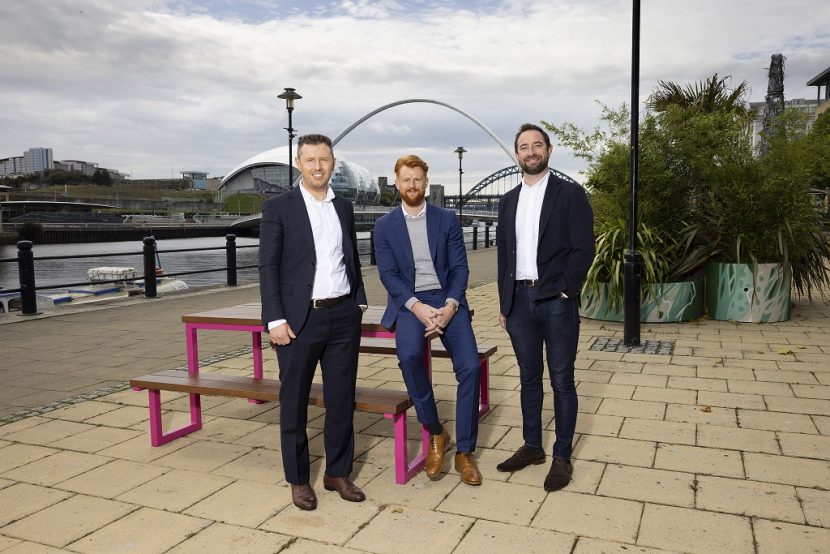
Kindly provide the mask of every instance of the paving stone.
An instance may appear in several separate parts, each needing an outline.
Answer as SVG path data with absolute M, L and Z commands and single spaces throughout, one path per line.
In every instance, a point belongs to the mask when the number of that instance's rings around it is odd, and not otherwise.
M 654 469 L 642 468 L 609 464 L 602 478 L 597 494 L 619 498 L 688 507 L 695 507 L 694 474 Z
M 570 552 L 575 539 L 573 536 L 556 532 L 483 520 L 477 520 L 452 554 L 479 554 L 483 552 L 521 552 L 525 554 L 548 554 L 552 552 Z
M 120 407 L 116 404 L 108 402 L 94 401 L 86 401 L 80 403 L 61 408 L 44 415 L 49 418 L 70 421 L 81 422 L 85 420 L 103 414 L 105 414 Z
M 830 460 L 830 437 L 815 435 L 807 435 L 799 433 L 791 433 L 779 432 L 777 434 L 781 447 L 782 453 L 789 456 L 794 456 L 827 460 Z
M 798 523 L 804 523 L 804 516 L 795 492 L 795 487 L 740 479 L 732 479 L 709 476 L 699 476 L 696 503 L 697 507 L 706 510 L 752 516 L 767 517 Z
M 621 438 L 625 438 L 679 444 L 695 444 L 696 428 L 695 424 L 664 421 L 649 420 L 630 418 L 626 418 L 619 435 Z
M 65 451 L 60 451 L 55 454 L 32 462 L 26 465 L 17 468 L 3 474 L 4 478 L 40 485 L 52 485 L 90 470 L 111 461 L 111 458 L 88 454 Z
M 716 552 L 743 553 L 749 554 L 754 553 L 753 536 L 749 519 L 744 517 L 676 507 L 647 504 L 644 510 L 637 543 L 641 545 L 663 549 L 705 554 Z
M 697 401 L 701 405 L 762 410 L 766 408 L 763 397 L 759 395 L 749 394 L 727 393 L 708 391 L 699 391 Z
M 775 370 L 756 369 L 755 372 L 755 378 L 759 381 L 764 381 L 788 383 L 799 384 L 817 384 L 818 382 L 812 374 L 800 372 Z
M 654 467 L 658 468 L 699 474 L 741 478 L 744 477 L 743 465 L 741 455 L 739 451 L 670 444 L 658 444 Z
M 672 376 L 668 378 L 668 387 L 674 389 L 705 390 L 723 392 L 727 392 L 727 382 L 723 379 Z
M 697 391 L 671 388 L 662 388 L 638 386 L 632 399 L 646 401 L 682 404 L 695 404 L 697 400 Z
M 822 460 L 814 460 L 784 456 L 776 456 L 765 454 L 746 452 L 744 456 L 744 464 L 747 478 L 760 481 L 788 484 L 809 487 L 820 487 L 824 489 L 830 489 L 830 462 Z
M 737 423 L 736 410 L 732 408 L 724 408 L 699 405 L 688 405 L 668 404 L 666 410 L 665 420 L 686 423 L 694 423 L 698 424 L 737 427 Z
M 347 542 L 345 546 L 361 550 L 383 554 L 390 552 L 430 552 L 441 553 L 453 551 L 475 521 L 471 518 L 450 514 L 444 514 L 397 506 L 389 506 L 384 509 L 352 538 Z
M 280 487 L 265 487 L 257 482 L 240 480 L 232 483 L 183 511 L 183 513 L 205 519 L 219 521 L 233 525 L 255 528 L 291 503 L 290 490 L 287 485 Z
M 698 427 L 697 442 L 698 446 L 719 447 L 755 452 L 780 453 L 778 443 L 774 432 L 750 429 L 746 429 L 708 425 L 702 425 Z
M 219 523 L 214 523 L 169 551 L 170 554 L 202 554 L 206 552 L 234 552 L 257 553 L 270 553 L 277 552 L 290 541 L 292 537 L 264 531 Z
M 380 506 L 369 500 L 359 503 L 348 502 L 330 494 L 326 501 L 318 497 L 318 506 L 316 510 L 308 512 L 300 510 L 292 504 L 275 516 L 258 527 L 263 530 L 340 545 L 344 545 L 361 529 L 365 530 L 367 524 L 373 520 L 380 510 Z M 441 515 L 425 512 L 433 517 L 433 522 L 443 519 L 447 521 L 457 521 L 462 519 L 452 515 Z M 382 527 L 379 534 L 386 533 L 386 541 L 393 541 L 398 537 L 386 527 L 384 532 Z M 462 532 L 468 528 L 472 520 L 465 519 Z M 459 541 L 455 540 L 453 546 Z
M 799 487 L 796 492 L 801 500 L 803 510 L 808 524 L 821 527 L 830 528 L 830 491 Z
M 757 381 L 733 380 L 728 380 L 729 393 L 736 393 L 756 395 L 765 395 L 791 397 L 793 396 L 793 392 L 788 383 Z
M 169 443 L 156 447 L 151 446 L 149 436 L 145 435 L 136 437 L 113 446 L 101 450 L 96 454 L 140 462 L 151 462 L 181 448 L 193 443 L 192 439 L 185 437 L 179 438 Z
M 775 431 L 786 431 L 800 433 L 816 434 L 817 430 L 810 416 L 802 414 L 792 414 L 780 412 L 772 412 L 738 409 L 738 419 L 741 427 L 755 429 Z
M 13 433 L 4 436 L 4 439 L 12 441 L 44 446 L 61 439 L 94 428 L 94 426 L 76 422 L 55 420 L 49 420 L 36 426 L 32 427 Z
M 515 525 L 529 525 L 546 495 L 544 489 L 540 487 L 531 487 L 515 483 L 506 483 L 486 478 L 480 486 L 475 487 L 464 485 L 456 487 L 438 507 L 438 511 L 453 513 L 460 515 L 493 521 L 498 521 Z
M 72 494 L 54 489 L 22 483 L 18 483 L 0 490 L 0 528 L 10 523 L 68 498 Z
M 276 484 L 284 480 L 281 454 L 279 451 L 257 448 L 215 469 L 210 473 L 238 479 L 244 479 L 261 483 Z
M 149 420 L 149 412 L 146 407 L 130 406 L 124 406 L 100 415 L 85 420 L 86 423 L 98 425 L 104 425 L 124 428 Z
M 830 416 L 830 400 L 818 399 L 794 398 L 789 398 L 770 396 L 765 398 L 769 411 L 775 411 Z
M 48 444 L 51 447 L 90 453 L 94 453 L 133 438 L 143 435 L 143 433 L 131 430 L 114 428 L 110 427 L 99 426 L 62 439 Z
M 111 499 L 161 475 L 169 470 L 165 468 L 134 462 L 116 459 L 108 463 L 81 474 L 55 485 L 56 488 Z
M 750 368 L 743 367 L 737 362 L 742 362 L 745 360 L 739 360 L 729 359 L 727 365 L 721 366 L 699 366 L 696 371 L 694 376 L 705 379 L 732 379 L 755 380 L 755 375 L 752 370 L 759 361 L 746 361 L 750 364 Z M 769 363 L 774 369 L 775 365 L 773 361 Z
M 297 539 L 285 549 L 280 551 L 280 554 L 361 554 L 361 551 L 325 543 L 302 539 Z
M 662 375 L 652 375 L 632 373 L 615 373 L 611 375 L 610 383 L 615 384 L 656 387 L 665 387 L 669 377 Z
M 548 495 L 530 527 L 547 529 L 560 532 L 615 541 L 633 543 L 636 539 L 643 503 L 606 497 L 568 492 L 563 490 Z
M 758 520 L 754 523 L 755 535 L 758 545 L 758 554 L 764 554 L 771 552 L 796 552 L 804 554 L 812 553 L 822 554 L 827 552 L 827 546 L 830 542 L 830 529 L 785 523 L 777 521 Z
M 59 451 L 52 448 L 48 448 L 34 445 L 22 444 L 12 444 L 3 448 L 0 457 L 0 474 L 17 467 L 23 466 L 31 462 L 54 454 Z
M 253 450 L 243 446 L 201 440 L 189 444 L 155 461 L 165 466 L 200 472 L 209 472 Z
M 606 464 L 576 458 L 572 458 L 573 470 L 572 481 L 566 486 L 569 492 L 595 493 L 605 469 Z M 532 465 L 511 474 L 507 473 L 501 474 L 509 477 L 509 483 L 518 483 L 542 489 L 544 481 L 552 463 L 549 455 L 544 464 Z M 493 474 L 489 473 L 484 478 L 492 478 Z
M 822 385 L 795 385 L 794 383 L 791 387 L 796 397 L 820 399 L 830 399 L 830 386 Z
M 576 458 L 608 463 L 616 463 L 627 465 L 650 467 L 653 461 L 656 447 L 655 442 L 634 440 L 610 437 L 592 436 L 585 435 L 579 440 L 572 454 Z
M 645 375 L 658 375 L 695 377 L 697 374 L 695 366 L 683 365 L 673 365 L 666 363 L 646 363 L 642 369 L 641 373 Z
M 587 537 L 579 537 L 575 548 L 572 554 L 664 554 L 668 551 L 661 549 L 654 549 L 635 545 L 595 539 Z
M 812 416 L 811 418 L 818 430 L 820 434 L 825 436 L 830 435 L 830 417 L 826 416 Z
M 135 510 L 134 506 L 118 502 L 82 495 L 76 495 L 19 520 L 12 524 L 2 528 L 2 533 L 21 539 L 45 544 L 55 547 L 62 547 Z
M 617 436 L 623 423 L 624 418 L 620 416 L 597 414 L 579 414 L 577 418 L 576 427 L 576 432 L 582 434 L 612 436 Z
M 608 398 L 631 399 L 635 387 L 631 385 L 618 385 L 610 384 L 588 383 L 582 382 L 577 388 L 577 392 L 580 397 L 589 396 L 604 398 Z
M 598 413 L 618 416 L 662 420 L 665 412 L 665 403 L 631 400 L 604 398 L 598 410 Z
M 200 531 L 204 527 L 210 524 L 210 522 L 184 515 L 146 508 L 142 508 L 69 545 L 69 549 L 85 553 L 118 552 L 124 551 L 135 552 L 164 552 Z
M 232 480 L 224 477 L 200 473 L 193 471 L 173 470 L 134 488 L 120 495 L 115 499 L 148 507 L 162 509 L 170 511 L 179 512 L 214 493 L 230 484 Z

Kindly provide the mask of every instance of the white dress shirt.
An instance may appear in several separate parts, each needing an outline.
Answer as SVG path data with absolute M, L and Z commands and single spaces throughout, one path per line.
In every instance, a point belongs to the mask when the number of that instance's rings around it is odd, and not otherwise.
M 321 201 L 316 200 L 301 183 L 299 185 L 310 221 L 314 242 L 316 257 L 315 275 L 312 293 L 312 299 L 323 299 L 340 297 L 349 294 L 351 289 L 345 267 L 342 245 L 343 237 L 340 219 L 333 205 L 334 193 L 329 186 L 325 199 Z M 286 322 L 285 318 L 268 323 L 268 329 L 270 330 Z
M 532 185 L 528 185 L 523 178 L 517 206 L 515 225 L 516 239 L 516 280 L 534 280 L 538 279 L 537 257 L 541 210 L 550 174 L 547 170 L 541 180 Z

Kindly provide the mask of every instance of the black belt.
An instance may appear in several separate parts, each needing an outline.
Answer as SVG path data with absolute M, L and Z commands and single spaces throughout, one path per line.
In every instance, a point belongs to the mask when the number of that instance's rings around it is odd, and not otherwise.
M 321 299 L 311 299 L 311 307 L 314 309 L 334 307 L 343 303 L 349 299 L 349 295 L 343 295 L 343 296 L 331 298 Z
M 519 285 L 526 287 L 534 287 L 538 285 L 538 279 L 526 279 L 522 280 L 516 280 L 516 284 Z

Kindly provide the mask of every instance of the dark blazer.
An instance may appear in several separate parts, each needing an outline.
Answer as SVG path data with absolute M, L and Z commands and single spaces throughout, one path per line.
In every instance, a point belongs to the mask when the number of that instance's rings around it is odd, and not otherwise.
M 294 333 L 299 334 L 309 313 L 316 268 L 316 257 L 314 240 L 310 221 L 299 185 L 264 202 L 260 230 L 259 266 L 263 324 L 267 327 L 269 322 L 286 318 Z M 340 220 L 343 239 L 342 247 L 346 270 L 351 289 L 349 294 L 359 304 L 367 304 L 362 278 L 354 224 L 352 201 L 335 195 L 333 204 Z
M 555 297 L 562 293 L 571 298 L 577 298 L 594 257 L 593 213 L 584 190 L 581 186 L 557 177 L 551 172 L 541 208 L 539 238 L 537 249 L 537 266 L 539 279 L 537 300 Z M 516 214 L 521 184 L 502 196 L 499 205 L 497 234 L 498 258 L 498 285 L 501 315 L 508 316 L 511 310 L 515 283 L 516 261 Z
M 387 307 L 380 323 L 388 329 L 394 328 L 398 313 L 405 308 L 406 301 L 415 296 L 415 268 L 412 248 L 402 208 L 398 207 L 376 221 L 374 231 L 376 262 L 380 278 L 388 293 Z M 460 225 L 453 212 L 427 203 L 427 237 L 433 263 L 442 289 L 448 298 L 454 298 L 468 308 L 465 293 L 469 273 L 465 248 Z

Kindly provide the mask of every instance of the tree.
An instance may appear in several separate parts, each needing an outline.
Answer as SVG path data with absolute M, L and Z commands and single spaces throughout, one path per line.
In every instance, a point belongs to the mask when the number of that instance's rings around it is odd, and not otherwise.
M 108 171 L 100 169 L 96 169 L 91 178 L 91 182 L 96 185 L 101 186 L 112 186 L 112 178 Z
M 681 112 L 690 115 L 701 113 L 732 113 L 743 116 L 748 114 L 745 99 L 748 92 L 748 84 L 745 80 L 733 89 L 728 88 L 729 76 L 719 79 L 716 72 L 712 77 L 683 87 L 675 82 L 658 80 L 658 87 L 650 96 L 647 102 L 647 107 L 657 112 L 666 112 L 671 107 L 680 108 Z

